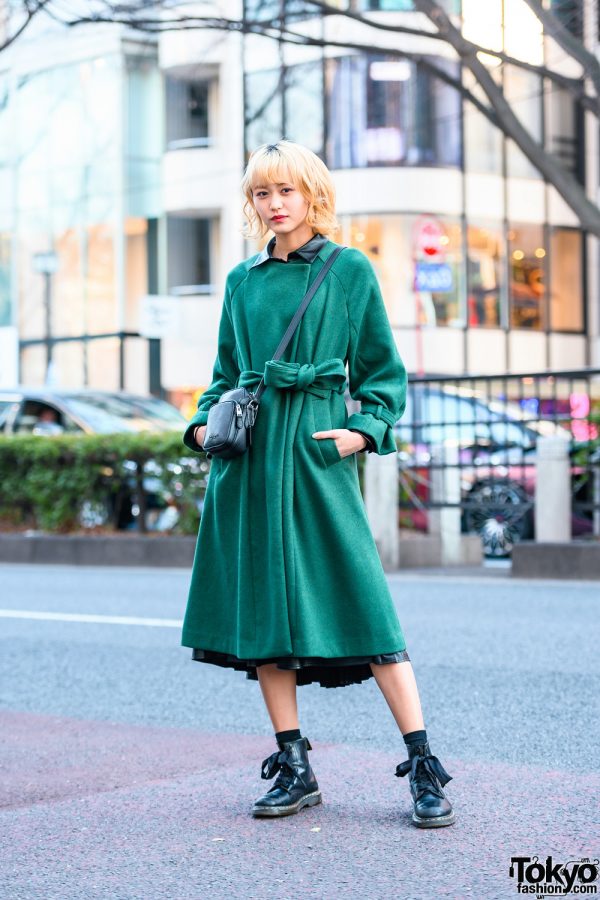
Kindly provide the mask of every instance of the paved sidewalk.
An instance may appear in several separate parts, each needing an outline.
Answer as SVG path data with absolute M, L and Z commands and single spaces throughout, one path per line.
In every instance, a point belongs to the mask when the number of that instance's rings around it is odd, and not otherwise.
M 2 896 L 11 899 L 126 898 L 144 900 L 163 898 L 320 898 L 339 897 L 460 898 L 494 898 L 518 896 L 508 876 L 510 856 L 536 852 L 560 859 L 591 853 L 591 811 L 597 811 L 600 778 L 531 766 L 467 762 L 447 757 L 443 761 L 453 779 L 446 788 L 456 807 L 457 824 L 437 831 L 418 830 L 410 824 L 411 805 L 406 781 L 393 775 L 399 755 L 316 741 L 311 755 L 323 794 L 323 804 L 282 820 L 253 820 L 248 805 L 268 784 L 259 778 L 257 763 L 273 751 L 270 738 L 88 722 L 4 711 L 0 719 L 9 795 L 1 818 L 4 849 Z
M 403 573 L 388 577 L 417 677 L 432 749 L 452 777 L 445 789 L 456 810 L 456 825 L 438 830 L 418 830 L 409 822 L 412 809 L 408 781 L 394 777 L 395 767 L 407 753 L 375 681 L 330 692 L 313 684 L 299 689 L 301 728 L 314 745 L 310 755 L 323 795 L 323 804 L 282 820 L 253 819 L 249 812 L 253 800 L 273 783 L 260 779 L 260 763 L 276 749 L 258 685 L 238 673 L 190 661 L 190 651 L 178 645 L 189 574 L 186 570 L 115 569 L 1 565 L 0 704 L 1 809 L 0 897 L 5 900 L 244 900 L 314 898 L 429 900 L 470 897 L 491 900 L 519 897 L 515 880 L 509 877 L 510 856 L 553 857 L 554 863 L 600 855 L 596 718 L 600 693 L 597 586 L 582 583 L 526 582 L 481 574 Z

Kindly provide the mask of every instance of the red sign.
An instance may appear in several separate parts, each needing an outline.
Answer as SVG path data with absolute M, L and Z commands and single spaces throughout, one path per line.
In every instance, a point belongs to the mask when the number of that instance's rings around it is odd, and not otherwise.
M 445 230 L 439 221 L 432 217 L 423 216 L 418 218 L 414 226 L 413 236 L 414 254 L 416 259 L 423 258 L 428 259 L 437 258 L 443 258 L 445 250 Z

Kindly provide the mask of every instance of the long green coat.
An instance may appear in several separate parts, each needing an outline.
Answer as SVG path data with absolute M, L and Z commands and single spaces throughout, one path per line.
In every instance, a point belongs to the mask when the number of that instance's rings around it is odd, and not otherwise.
M 233 268 L 227 277 L 213 378 L 183 436 L 184 444 L 195 451 L 194 426 L 206 423 L 208 411 L 224 391 L 240 385 L 255 389 L 264 371 L 265 385 L 249 451 L 229 461 L 212 457 L 180 644 L 248 661 L 280 657 L 370 657 L 405 650 L 405 642 L 368 521 L 358 481 L 357 453 L 341 458 L 333 439 L 312 439 L 312 432 L 353 426 L 372 437 L 378 454 L 396 453 L 393 426 L 404 411 L 407 375 L 395 344 L 375 273 L 367 257 L 357 249 L 345 247 L 313 298 L 281 360 L 271 361 L 275 350 L 305 292 L 336 244 L 327 240 L 312 262 L 290 257 L 286 264 L 272 259 L 255 266 L 256 254 Z M 360 412 L 349 415 L 344 400 L 347 362 L 350 395 L 361 403 Z

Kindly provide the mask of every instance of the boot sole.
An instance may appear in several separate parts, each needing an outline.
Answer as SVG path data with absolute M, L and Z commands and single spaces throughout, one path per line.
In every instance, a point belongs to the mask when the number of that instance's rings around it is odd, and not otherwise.
M 306 806 L 311 807 L 321 803 L 322 799 L 321 792 L 317 791 L 306 795 L 299 799 L 295 804 L 287 806 L 259 807 L 254 807 L 252 811 L 253 817 L 279 817 L 294 814 Z
M 453 811 L 452 813 L 442 816 L 426 818 L 419 817 L 413 813 L 412 818 L 412 822 L 416 827 L 425 828 L 442 827 L 450 825 L 455 822 L 455 816 Z

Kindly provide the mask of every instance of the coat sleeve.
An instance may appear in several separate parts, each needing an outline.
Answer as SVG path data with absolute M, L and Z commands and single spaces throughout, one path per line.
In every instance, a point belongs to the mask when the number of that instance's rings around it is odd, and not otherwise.
M 206 424 L 210 407 L 217 402 L 224 391 L 234 388 L 240 373 L 236 350 L 236 342 L 231 312 L 231 289 L 230 278 L 228 278 L 226 286 L 218 334 L 218 349 L 213 368 L 211 383 L 199 398 L 196 412 L 186 427 L 183 437 L 183 442 L 188 448 L 197 452 L 202 452 L 202 448 L 194 441 L 194 430 L 197 426 Z
M 348 295 L 349 325 L 348 367 L 350 396 L 361 403 L 360 411 L 350 415 L 346 425 L 348 429 L 354 428 L 363 432 L 371 438 L 376 452 L 380 455 L 396 452 L 397 448 L 393 428 L 404 411 L 406 403 L 407 381 L 406 369 L 397 349 L 375 272 L 368 258 L 358 250 L 361 260 Z

